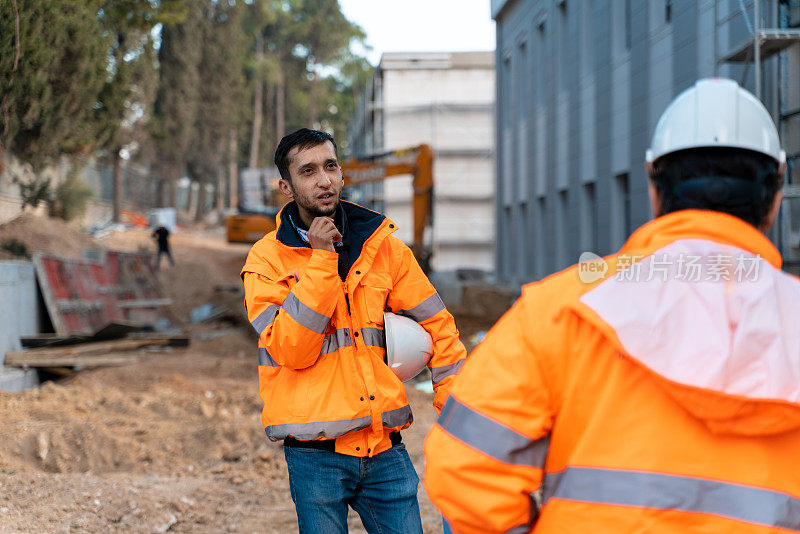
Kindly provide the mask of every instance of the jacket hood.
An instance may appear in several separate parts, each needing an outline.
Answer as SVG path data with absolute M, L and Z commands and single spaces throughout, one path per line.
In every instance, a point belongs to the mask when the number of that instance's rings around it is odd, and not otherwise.
M 800 290 L 800 281 L 780 270 L 780 257 L 770 242 L 754 228 L 728 215 L 680 212 L 669 221 L 656 220 L 638 231 L 614 259 L 610 277 L 583 294 L 575 310 L 603 331 L 625 357 L 648 370 L 671 397 L 715 433 L 746 435 L 770 435 L 800 428 Z M 696 229 L 689 238 L 669 239 L 673 228 L 690 226 L 693 218 Z

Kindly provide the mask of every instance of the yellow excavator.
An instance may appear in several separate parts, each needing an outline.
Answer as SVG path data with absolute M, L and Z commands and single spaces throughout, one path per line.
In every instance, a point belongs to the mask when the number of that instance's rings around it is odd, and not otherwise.
M 423 242 L 426 228 L 432 226 L 433 192 L 433 164 L 434 154 L 432 148 L 425 143 L 417 146 L 348 160 L 341 163 L 345 187 L 380 181 L 399 175 L 411 175 L 413 191 L 413 237 L 411 248 L 420 265 L 426 273 L 430 272 L 431 246 Z
M 239 179 L 240 200 L 237 213 L 228 216 L 226 220 L 227 240 L 231 242 L 254 243 L 276 228 L 275 217 L 285 201 L 277 190 L 277 183 L 279 176 L 276 166 L 262 169 L 242 169 Z

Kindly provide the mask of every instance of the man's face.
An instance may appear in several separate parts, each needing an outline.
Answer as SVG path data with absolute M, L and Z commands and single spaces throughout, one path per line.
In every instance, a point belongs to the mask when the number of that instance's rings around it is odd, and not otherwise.
M 323 216 L 332 217 L 339 203 L 343 182 L 342 174 L 332 142 L 327 141 L 318 145 L 303 149 L 295 147 L 289 151 L 288 156 L 289 163 L 288 167 L 291 178 L 291 182 L 281 179 L 279 183 L 281 191 L 284 195 L 295 200 L 299 209 L 301 218 L 306 225 L 310 225 L 314 218 Z

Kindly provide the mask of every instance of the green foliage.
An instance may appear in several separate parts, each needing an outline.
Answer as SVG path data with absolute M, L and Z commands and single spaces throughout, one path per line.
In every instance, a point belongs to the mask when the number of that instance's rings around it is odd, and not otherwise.
M 237 107 L 240 102 L 244 84 L 242 68 L 246 43 L 241 32 L 243 5 L 229 4 L 220 2 L 206 8 L 201 24 L 203 45 L 198 66 L 199 84 L 197 111 L 194 127 L 194 141 L 189 151 L 188 163 L 191 174 L 201 182 L 211 183 L 220 171 L 224 152 L 222 148 L 227 141 L 230 129 L 236 125 Z
M 173 183 L 184 169 L 201 182 L 214 183 L 227 167 L 228 140 L 232 132 L 239 136 L 238 165 L 247 164 L 250 148 L 258 148 L 258 165 L 268 165 L 279 136 L 302 126 L 319 127 L 333 133 L 346 154 L 346 128 L 360 90 L 372 74 L 367 61 L 350 53 L 351 42 L 364 39 L 364 31 L 344 18 L 337 0 L 0 0 L 0 145 L 37 171 L 64 155 L 118 154 L 121 148 L 146 154 L 155 147 L 156 178 Z M 17 183 L 31 206 L 53 197 L 54 211 L 67 218 L 74 217 L 88 189 L 74 176 L 53 190 L 45 179 Z M 253 98 L 260 94 L 258 118 Z
M 154 39 L 153 31 L 157 24 L 173 24 L 181 22 L 188 14 L 187 0 L 175 0 L 158 2 L 154 0 L 92 0 L 97 6 L 98 17 L 105 32 L 111 39 L 108 55 L 107 77 L 100 91 L 94 111 L 96 138 L 100 146 L 116 152 L 132 136 L 132 132 L 140 121 L 147 120 L 154 95 L 156 66 L 153 53 Z
M 156 120 L 151 127 L 159 152 L 160 158 L 172 164 L 184 165 L 193 136 L 200 88 L 199 67 L 202 48 L 202 14 L 203 0 L 189 0 L 187 16 L 182 23 L 165 27 L 161 30 L 161 44 L 158 57 L 159 69 L 159 85 L 155 102 L 154 112 Z
M 35 176 L 27 181 L 15 176 L 11 182 L 19 187 L 21 197 L 23 202 L 22 209 L 28 206 L 35 208 L 39 206 L 40 203 L 49 201 L 51 196 L 50 179 L 45 177 Z
M 0 1 L 0 123 L 0 143 L 37 169 L 54 160 L 63 152 L 87 152 L 93 145 L 93 109 L 99 91 L 105 81 L 109 37 L 102 32 L 98 19 L 88 3 L 65 0 Z
M 355 107 L 354 99 L 372 74 L 372 68 L 365 59 L 354 55 L 350 50 L 351 42 L 364 40 L 365 35 L 362 29 L 344 17 L 336 0 L 253 0 L 244 24 L 244 33 L 250 37 L 251 44 L 245 63 L 251 93 L 247 108 L 252 109 L 252 90 L 258 79 L 268 84 L 265 94 L 265 117 L 259 144 L 259 165 L 270 165 L 275 145 L 281 136 L 300 127 L 320 127 L 333 134 L 341 146 L 346 147 L 347 124 Z M 267 54 L 259 61 L 255 52 L 255 35 L 260 32 L 265 41 Z M 249 137 L 243 134 L 240 139 L 241 155 L 240 164 L 246 164 Z M 245 124 L 248 132 L 253 123 L 252 116 L 248 116 Z M 279 104 L 280 92 L 286 95 L 283 110 Z M 284 126 L 283 132 L 275 131 L 282 118 Z
M 66 221 L 69 221 L 81 216 L 85 213 L 88 203 L 93 195 L 93 191 L 89 184 L 76 172 L 72 172 L 67 179 L 56 186 L 49 208 L 50 215 L 54 217 L 58 217 Z

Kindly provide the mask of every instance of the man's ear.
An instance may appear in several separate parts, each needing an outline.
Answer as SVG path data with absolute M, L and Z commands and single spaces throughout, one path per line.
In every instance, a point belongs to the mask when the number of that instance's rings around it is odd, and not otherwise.
M 760 230 L 765 233 L 771 229 L 779 213 L 783 197 L 783 191 L 779 189 L 774 196 L 767 214 L 759 227 Z
M 293 190 L 290 183 L 282 177 L 279 181 L 279 188 L 281 192 L 285 197 L 289 199 L 293 199 Z
M 654 219 L 662 215 L 662 208 L 661 195 L 659 192 L 652 179 L 648 178 L 648 194 L 653 215 Z

